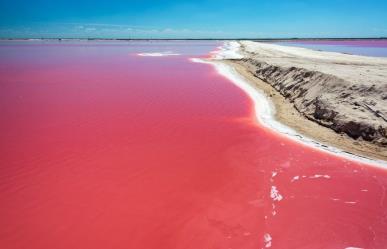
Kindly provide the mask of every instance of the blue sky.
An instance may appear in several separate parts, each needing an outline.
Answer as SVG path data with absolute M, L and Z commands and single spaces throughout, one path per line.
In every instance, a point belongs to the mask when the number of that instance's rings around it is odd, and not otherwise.
M 52 37 L 64 37 L 85 38 L 90 37 L 113 38 L 237 38 L 322 37 L 374 37 L 387 36 L 387 0 L 381 0 L 253 0 L 194 0 L 178 1 L 168 0 L 164 1 L 158 0 L 148 1 L 132 0 L 103 0 L 0 0 L 0 37 L 25 37 L 29 38 Z

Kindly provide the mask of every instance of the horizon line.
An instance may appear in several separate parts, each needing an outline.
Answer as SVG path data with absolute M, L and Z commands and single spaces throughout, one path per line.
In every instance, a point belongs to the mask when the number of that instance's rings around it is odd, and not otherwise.
M 327 40 L 366 40 L 375 39 L 380 40 L 387 39 L 387 37 L 382 36 L 380 37 L 310 37 L 306 38 L 302 37 L 293 37 L 289 38 L 285 37 L 281 38 L 242 38 L 244 37 L 236 38 L 110 38 L 90 37 L 86 38 L 66 37 L 55 37 L 29 38 L 23 37 L 25 38 L 9 37 L 0 37 L 0 40 L 115 40 L 119 41 L 119 40 L 123 41 L 140 40 L 260 40 L 264 41 L 273 40 Z

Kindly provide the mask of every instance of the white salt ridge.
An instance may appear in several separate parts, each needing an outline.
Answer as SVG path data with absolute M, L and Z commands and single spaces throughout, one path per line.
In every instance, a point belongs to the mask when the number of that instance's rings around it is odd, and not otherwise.
M 320 178 L 331 179 L 331 176 L 327 175 L 323 175 L 315 174 L 317 175 L 309 176 L 310 179 L 316 179 Z M 294 176 L 291 181 L 292 182 L 294 182 L 300 180 L 300 176 Z M 306 176 L 302 176 L 302 178 L 306 178 Z
M 283 198 L 283 196 L 281 195 L 276 187 L 277 186 L 272 186 L 271 189 L 270 197 L 275 201 L 281 201 Z
M 270 234 L 267 233 L 265 234 L 264 235 L 265 248 L 270 248 L 272 244 L 272 238 Z
M 322 178 L 328 179 L 332 178 L 328 175 L 319 175 L 317 174 L 313 176 L 308 177 L 311 179 L 315 179 Z
M 224 63 L 215 60 L 209 61 L 193 58 L 193 62 L 205 63 L 214 65 L 218 73 L 229 79 L 233 83 L 240 88 L 253 100 L 256 117 L 260 124 L 266 127 L 288 136 L 289 138 L 302 143 L 319 149 L 337 156 L 343 157 L 347 159 L 354 160 L 374 166 L 385 168 L 387 168 L 387 161 L 370 159 L 365 157 L 354 155 L 334 147 L 325 145 L 313 140 L 298 133 L 293 129 L 281 123 L 275 119 L 275 109 L 273 104 L 267 96 L 261 91 L 250 85 L 245 78 L 238 73 L 234 68 Z M 226 42 L 221 50 L 218 51 L 214 58 L 219 60 L 224 59 L 233 59 L 244 58 L 239 52 L 240 43 L 236 42 Z
M 214 51 L 215 53 L 214 59 L 220 59 L 218 60 L 225 59 L 240 59 L 244 57 L 238 52 L 240 47 L 240 44 L 237 42 L 233 41 L 231 42 L 227 42 L 221 47 L 216 51 Z
M 358 203 L 354 201 L 343 201 L 343 203 L 348 204 L 354 205 Z M 336 198 L 329 198 L 333 201 L 340 201 L 340 199 Z
M 155 57 L 172 56 L 177 56 L 181 54 L 171 52 L 169 51 L 165 52 L 161 52 L 145 53 L 140 53 L 136 54 L 139 56 L 150 57 Z

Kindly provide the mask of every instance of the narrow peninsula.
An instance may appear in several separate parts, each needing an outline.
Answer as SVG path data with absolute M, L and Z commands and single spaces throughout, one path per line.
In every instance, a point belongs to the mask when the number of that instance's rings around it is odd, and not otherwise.
M 263 91 L 270 97 L 276 108 L 276 118 L 283 123 L 294 129 L 299 133 L 325 144 L 339 148 L 349 153 L 376 159 L 387 161 L 387 58 L 359 56 L 333 52 L 329 52 L 251 41 L 239 41 L 237 53 L 241 56 L 225 58 L 222 61 L 232 66 L 254 87 Z

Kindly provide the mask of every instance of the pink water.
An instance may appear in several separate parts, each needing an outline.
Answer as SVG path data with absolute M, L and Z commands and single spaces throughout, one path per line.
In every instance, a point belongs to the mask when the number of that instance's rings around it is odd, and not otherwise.
M 48 42 L 4 42 L 0 44 L 0 159 L 0 249 L 24 248 L 36 249 L 83 248 L 183 249 L 276 248 L 344 248 L 348 247 L 371 248 L 387 248 L 387 171 L 333 156 L 299 144 L 262 127 L 255 119 L 251 100 L 228 80 L 217 74 L 212 66 L 190 62 L 189 57 L 207 56 L 220 43 L 212 42 L 81 42 L 60 43 Z M 159 57 L 138 57 L 137 52 L 180 52 L 181 56 Z

